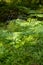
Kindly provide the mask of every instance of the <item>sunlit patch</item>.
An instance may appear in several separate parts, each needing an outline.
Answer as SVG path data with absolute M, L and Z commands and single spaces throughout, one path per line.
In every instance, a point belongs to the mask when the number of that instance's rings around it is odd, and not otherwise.
M 15 32 L 13 34 L 13 38 L 14 40 L 19 37 L 19 34 L 21 33 L 17 32 L 19 33 Z
M 30 41 L 34 40 L 33 36 L 32 35 L 28 35 L 30 36 L 27 36 L 26 41 Z
M 4 46 L 3 45 L 2 41 L 1 43 L 0 41 L 0 47 Z
M 13 2 L 10 0 L 4 0 L 5 2 L 9 3 Z
M 43 26 L 41 25 L 37 26 L 34 28 L 34 30 L 36 33 L 43 32 Z
M 17 42 L 16 43 L 14 47 L 17 48 L 22 47 L 25 43 L 25 41 L 21 41 L 21 40 Z

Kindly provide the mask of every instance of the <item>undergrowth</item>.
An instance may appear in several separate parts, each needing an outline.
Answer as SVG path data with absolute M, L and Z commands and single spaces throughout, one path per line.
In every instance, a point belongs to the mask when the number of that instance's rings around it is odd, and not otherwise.
M 6 30 L 4 29 L 0 29 L 0 65 L 43 65 L 43 21 L 38 21 L 37 19 L 33 19 L 29 18 L 28 20 L 27 18 L 27 21 L 19 19 L 15 20 L 13 20 L 9 21 L 9 23 L 6 28 Z

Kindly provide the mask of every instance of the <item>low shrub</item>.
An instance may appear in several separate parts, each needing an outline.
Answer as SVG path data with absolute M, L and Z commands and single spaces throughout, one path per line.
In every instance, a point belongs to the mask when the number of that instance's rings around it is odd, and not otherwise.
M 15 20 L 10 21 L 6 30 L 0 30 L 0 65 L 43 65 L 43 22 L 34 20 L 35 19 L 31 19 L 31 21 L 29 20 L 27 20 L 27 22 L 22 20 L 16 19 L 18 20 L 13 21 Z

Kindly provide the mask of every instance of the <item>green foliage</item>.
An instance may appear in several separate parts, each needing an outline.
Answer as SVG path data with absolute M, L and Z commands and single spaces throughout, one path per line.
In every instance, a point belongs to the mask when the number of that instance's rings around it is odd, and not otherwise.
M 41 0 L 41 4 L 39 0 L 18 0 L 16 1 L 16 0 L 2 0 L 0 1 L 0 20 L 1 22 L 5 22 L 6 20 L 12 20 L 12 19 L 15 19 L 18 18 L 19 15 L 23 15 L 23 14 L 29 15 L 29 14 L 34 12 L 35 13 L 36 12 L 37 13 L 36 11 L 37 9 L 40 9 L 40 10 L 38 10 L 38 13 L 43 13 L 43 5 L 42 5 L 42 2 L 43 2 L 42 0 Z M 30 9 L 35 9 L 35 12 Z M 40 8 L 41 8 L 41 9 Z M 26 17 L 27 17 L 27 16 Z
M 7 28 L 6 30 L 0 30 L 0 65 L 34 65 L 32 64 L 37 65 L 38 64 L 39 65 L 43 65 L 43 22 L 39 21 L 38 21 L 34 19 L 29 18 L 28 20 L 27 18 L 27 21 L 19 19 L 15 20 L 9 21 L 9 25 L 8 23 Z
M 42 22 L 41 21 L 39 21 L 37 19 L 34 19 L 34 18 L 32 19 L 32 18 L 28 18 L 27 21 L 21 19 L 16 19 L 16 20 L 8 21 L 10 23 L 7 25 L 7 28 L 9 31 L 21 32 L 23 31 L 26 32 L 27 30 L 29 32 L 34 30 L 35 33 L 35 30 L 37 30 L 38 28 L 37 25 L 39 25 L 40 28 L 39 29 L 40 30 L 41 27 L 42 27 L 41 24 L 43 23 L 43 21 Z M 40 23 L 41 23 L 41 24 Z M 40 24 L 40 25 L 39 24 Z M 36 29 L 37 28 L 37 29 Z
M 43 5 L 43 0 L 1 0 L 0 3 L 0 21 L 5 23 L 6 24 L 5 22 L 8 22 L 8 25 L 4 25 L 2 22 L 0 25 L 0 65 L 43 65 L 43 14 L 36 14 L 37 13 L 43 13 L 43 8 L 42 3 Z M 33 10 L 29 10 L 31 9 L 35 9 L 33 8 L 37 9 L 38 7 L 38 10 L 34 10 L 36 11 Z M 23 18 L 23 19 L 23 21 L 21 17 L 19 20 L 20 14 Z M 26 18 L 23 17 L 25 17 L 24 13 L 25 15 L 26 13 Z M 16 17 L 17 19 L 15 21 L 15 19 Z M 14 20 L 12 20 L 10 19 L 14 19 Z M 11 21 L 7 21 L 9 20 L 11 20 Z M 34 12 L 35 14 L 33 15 Z M 42 10 L 41 8 L 42 6 Z M 30 14 L 31 12 L 32 14 Z M 27 20 L 24 20 L 25 19 Z M 2 26 L 4 27 L 1 27 Z

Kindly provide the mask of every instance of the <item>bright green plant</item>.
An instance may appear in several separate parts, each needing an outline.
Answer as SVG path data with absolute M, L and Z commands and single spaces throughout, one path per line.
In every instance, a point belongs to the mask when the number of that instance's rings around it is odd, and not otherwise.
M 0 30 L 0 65 L 34 65 L 32 64 L 36 65 L 34 64 L 38 65 L 37 64 L 39 65 L 43 65 L 43 22 L 35 20 L 36 19 L 30 19 L 32 18 L 29 19 L 26 21 L 19 19 L 10 21 L 7 27 L 7 30 Z

